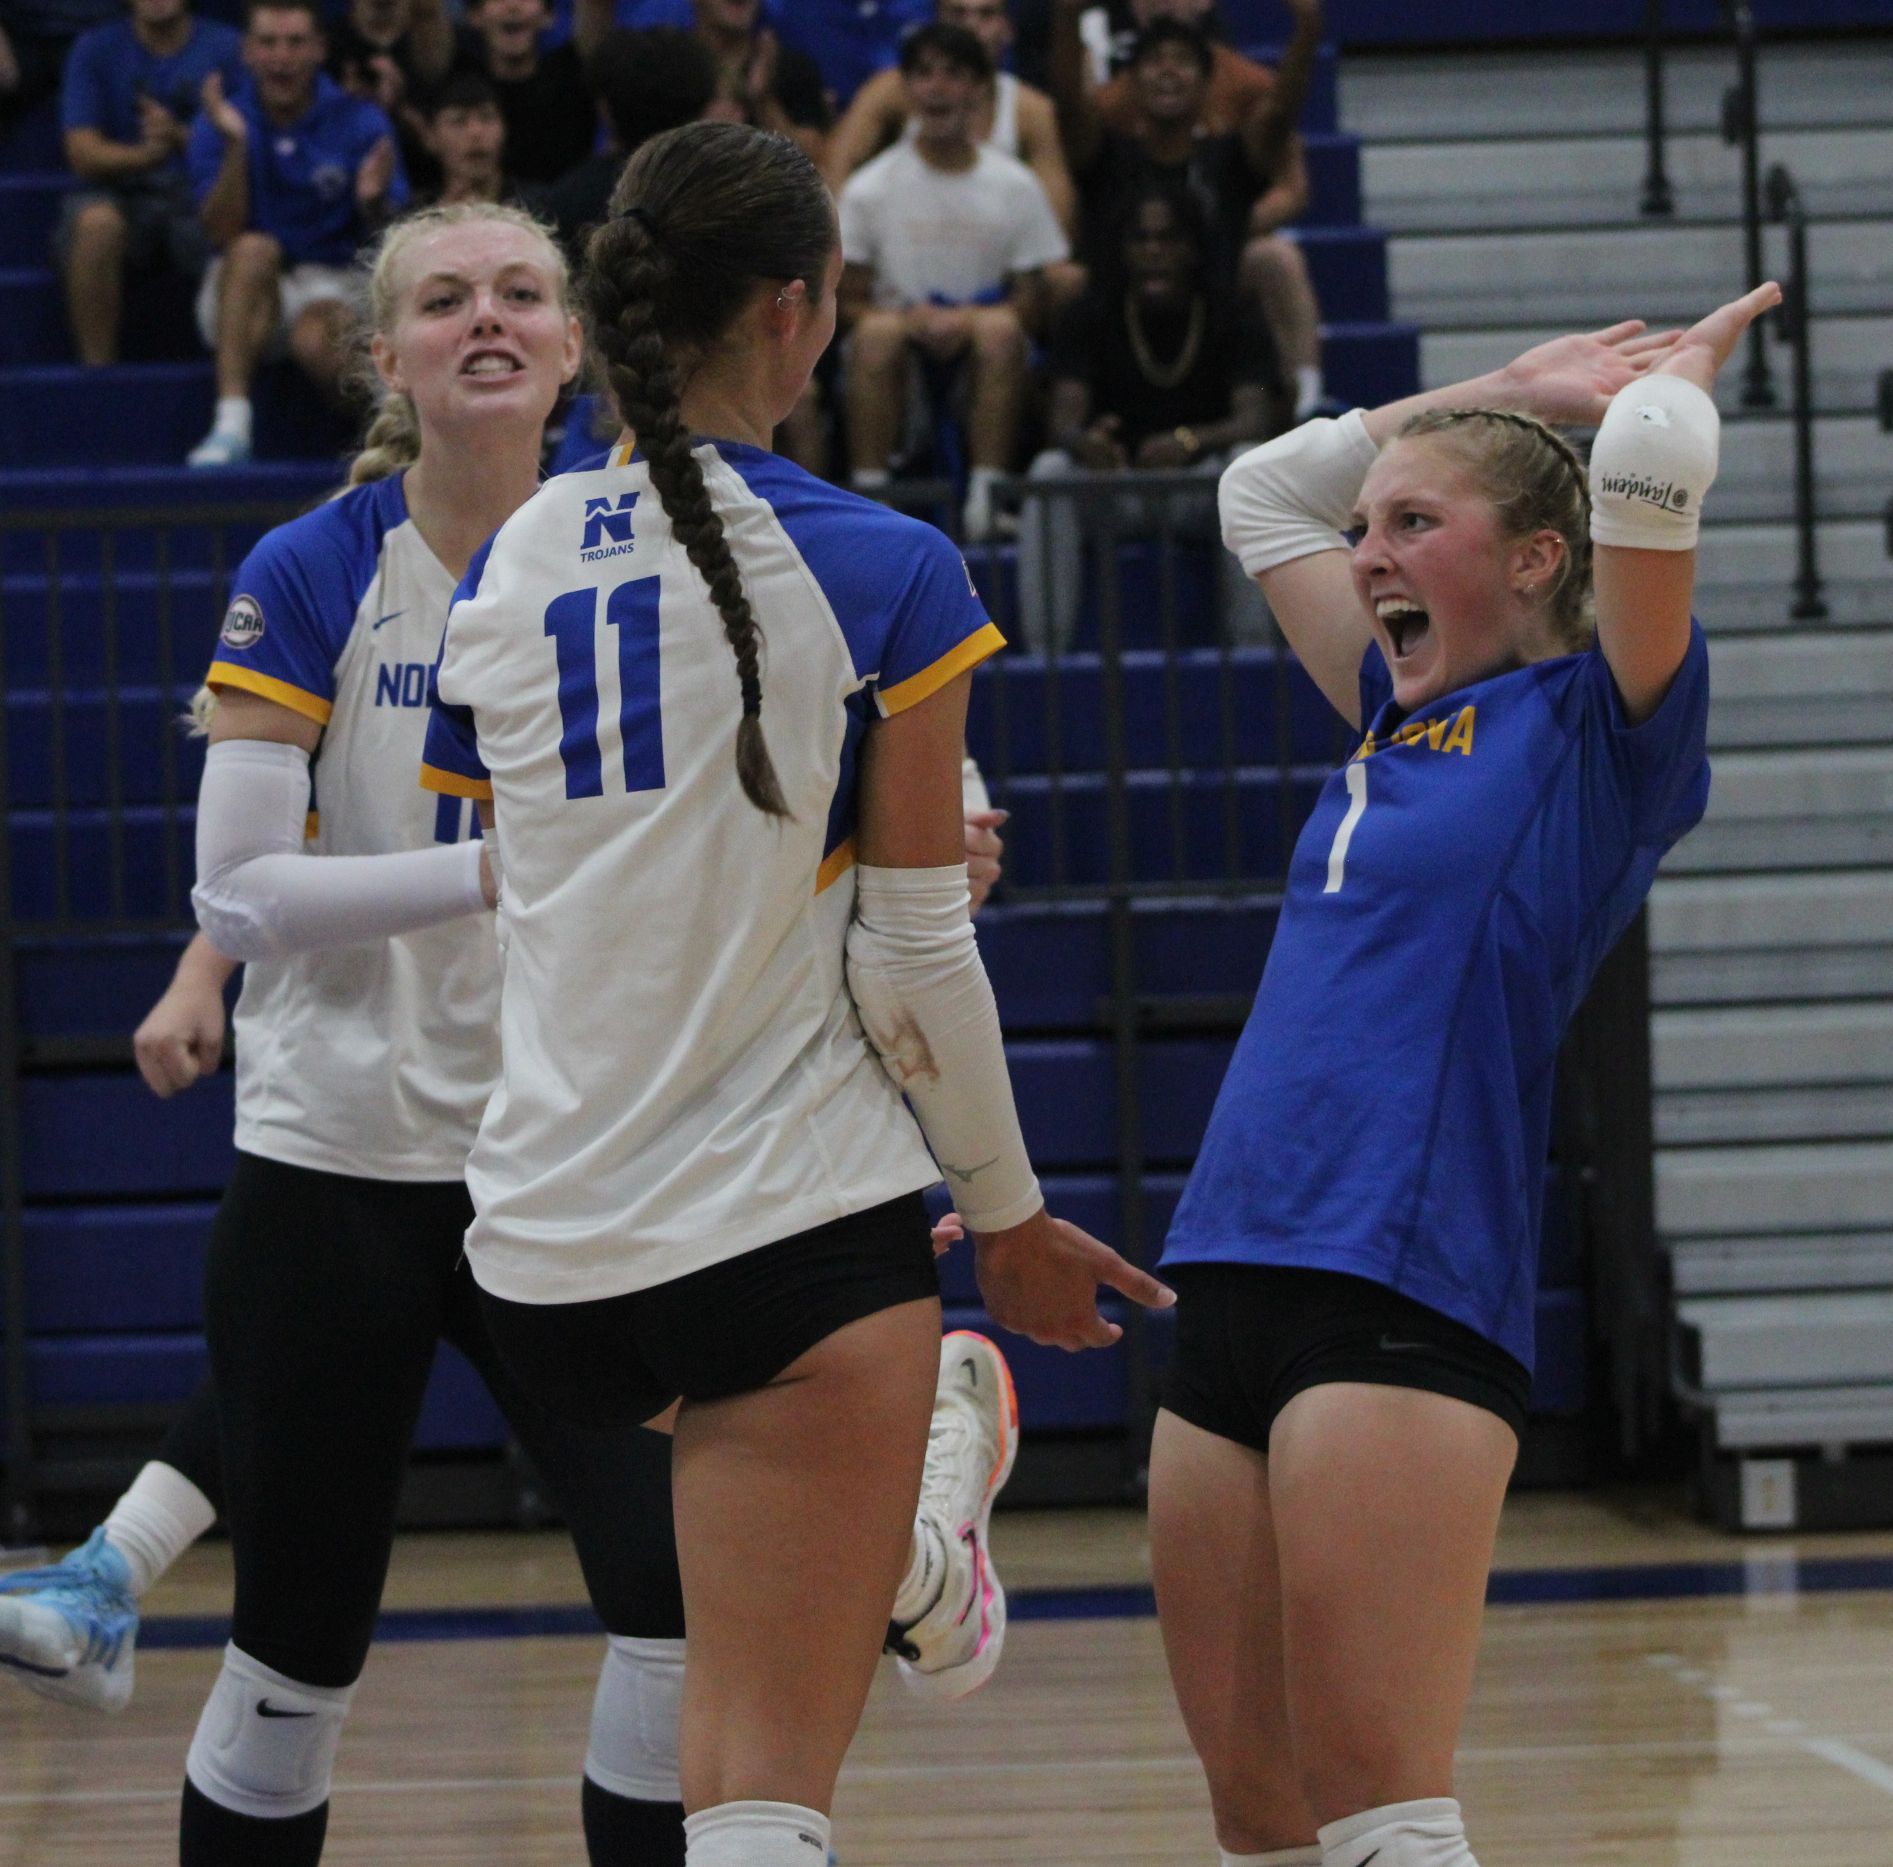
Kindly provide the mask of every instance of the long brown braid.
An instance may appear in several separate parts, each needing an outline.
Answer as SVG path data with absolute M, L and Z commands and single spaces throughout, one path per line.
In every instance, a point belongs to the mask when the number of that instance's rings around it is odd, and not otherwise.
M 736 123 L 695 123 L 652 139 L 632 158 L 613 193 L 610 218 L 591 236 L 578 295 L 618 411 L 635 435 L 674 533 L 707 585 L 736 661 L 742 705 L 736 745 L 739 779 L 752 804 L 773 817 L 790 815 L 760 726 L 762 636 L 680 413 L 680 365 L 694 365 L 733 323 L 760 285 L 804 280 L 812 297 L 821 292 L 836 236 L 831 200 L 817 169 L 789 139 Z
M 1589 485 L 1585 467 L 1574 446 L 1554 429 L 1522 412 L 1493 408 L 1428 410 L 1407 420 L 1397 438 L 1429 438 L 1446 445 L 1474 474 L 1483 493 L 1493 502 L 1508 537 L 1525 538 L 1545 529 L 1558 533 L 1565 547 L 1561 568 L 1543 598 L 1553 631 L 1563 648 L 1575 651 L 1588 646 L 1594 635 Z

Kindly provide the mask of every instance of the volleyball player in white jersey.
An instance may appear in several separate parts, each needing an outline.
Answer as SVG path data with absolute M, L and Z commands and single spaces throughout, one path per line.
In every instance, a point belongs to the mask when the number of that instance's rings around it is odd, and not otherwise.
M 672 1482 L 691 1645 L 681 1740 L 689 1867 L 820 1867 L 836 1775 L 857 1723 L 907 1553 L 937 1356 L 938 1288 L 919 1193 L 942 1169 L 975 1242 L 986 1305 L 998 1322 L 1071 1349 L 1117 1339 L 1096 1306 L 1098 1280 L 1151 1303 L 1168 1293 L 1093 1239 L 1048 1218 L 1019 1135 L 995 1013 L 967 916 L 958 773 L 970 668 L 999 645 L 956 552 L 935 530 L 815 480 L 765 450 L 832 334 L 840 258 L 832 206 L 818 173 L 788 141 L 741 126 L 701 123 L 651 141 L 631 160 L 588 252 L 582 298 L 629 439 L 600 471 L 560 476 L 506 524 L 462 584 L 444 640 L 426 778 L 495 814 L 509 943 L 501 1006 L 503 1072 L 467 1170 L 478 1213 L 466 1247 L 496 1342 L 528 1392 L 556 1412 L 605 1426 L 654 1417 L 678 1400 Z

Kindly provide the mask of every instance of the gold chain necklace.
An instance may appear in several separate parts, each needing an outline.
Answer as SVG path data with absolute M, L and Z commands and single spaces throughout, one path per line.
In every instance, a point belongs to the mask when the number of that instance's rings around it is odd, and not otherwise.
M 1159 364 L 1151 350 L 1144 331 L 1139 304 L 1134 295 L 1127 295 L 1125 303 L 1127 333 L 1134 360 L 1141 374 L 1151 386 L 1166 390 L 1178 387 L 1189 375 L 1197 362 L 1206 326 L 1205 302 L 1200 294 L 1193 298 L 1185 337 L 1177 357 L 1168 365 Z

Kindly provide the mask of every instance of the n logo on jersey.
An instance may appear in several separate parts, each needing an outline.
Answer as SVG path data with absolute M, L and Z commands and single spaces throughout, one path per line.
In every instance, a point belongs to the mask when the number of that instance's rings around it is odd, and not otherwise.
M 640 494 L 633 490 L 621 496 L 615 506 L 609 498 L 593 498 L 586 501 L 581 549 L 581 562 L 595 562 L 635 550 L 632 515 Z

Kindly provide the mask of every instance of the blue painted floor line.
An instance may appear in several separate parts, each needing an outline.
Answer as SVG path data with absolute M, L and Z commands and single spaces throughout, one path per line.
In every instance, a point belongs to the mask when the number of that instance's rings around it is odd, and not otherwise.
M 1800 1558 L 1764 1551 L 1733 1561 L 1496 1571 L 1489 1581 L 1488 1602 L 1497 1605 L 1564 1604 L 1793 1595 L 1893 1589 L 1893 1555 Z M 597 1635 L 601 1626 L 588 1605 L 562 1605 L 425 1610 L 391 1609 L 382 1613 L 375 1638 L 384 1642 L 422 1642 Z M 1155 1613 L 1152 1591 L 1143 1585 L 1011 1591 L 1007 1600 L 1013 1621 L 1145 1618 Z M 157 1616 L 144 1620 L 138 1642 L 144 1650 L 210 1648 L 229 1639 L 229 1620 L 219 1616 Z

